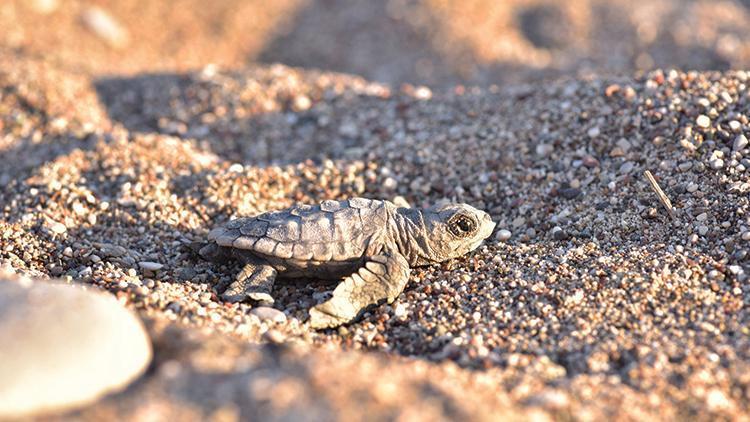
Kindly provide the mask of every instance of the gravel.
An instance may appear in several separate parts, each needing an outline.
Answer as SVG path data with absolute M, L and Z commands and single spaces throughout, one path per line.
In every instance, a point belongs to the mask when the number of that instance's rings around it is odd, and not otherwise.
M 154 410 L 177 419 L 362 418 L 488 419 L 499 415 L 561 419 L 733 419 L 750 412 L 750 289 L 749 156 L 737 139 L 749 136 L 748 73 L 652 70 L 635 77 L 608 77 L 607 73 L 500 87 L 384 85 L 361 77 L 274 65 L 246 65 L 247 51 L 222 50 L 228 45 L 256 49 L 264 29 L 246 20 L 225 26 L 226 43 L 207 36 L 192 43 L 193 31 L 183 31 L 185 42 L 143 51 L 138 23 L 114 5 L 108 11 L 129 29 L 128 55 L 99 49 L 82 37 L 74 56 L 40 25 L 25 49 L 0 49 L 0 264 L 27 275 L 59 278 L 105 289 L 146 321 L 157 356 L 152 369 L 134 386 L 67 417 L 79 420 L 142 418 Z M 236 263 L 217 265 L 197 259 L 191 247 L 219 222 L 297 203 L 362 195 L 422 206 L 445 200 L 465 201 L 488 211 L 502 229 L 473 255 L 442 265 L 415 269 L 406 291 L 394 302 L 369 309 L 356 324 L 316 333 L 306 325 L 308 307 L 326 298 L 332 285 L 315 282 L 278 284 L 274 312 L 218 299 L 237 271 Z M 525 30 L 531 36 L 499 51 L 475 50 L 511 66 L 521 62 L 558 70 L 573 61 L 565 43 L 554 46 L 539 23 L 558 15 L 572 23 L 570 37 L 592 30 L 589 18 L 575 13 L 575 1 L 560 14 L 532 13 Z M 746 26 L 731 18 L 747 13 L 734 3 L 704 6 L 667 3 L 661 13 L 643 13 L 643 6 L 624 8 L 647 40 L 665 40 L 692 15 L 709 16 L 702 28 Z M 653 49 L 628 49 L 601 36 L 588 53 L 598 67 L 629 57 L 639 63 L 681 63 L 682 51 L 646 41 Z M 493 29 L 471 30 L 468 9 L 447 4 L 435 12 L 444 34 L 430 40 L 457 34 L 471 46 Z M 416 62 L 426 70 L 429 60 L 390 61 L 366 52 L 387 65 L 356 64 L 372 79 L 410 80 Z M 697 68 L 747 62 L 740 50 L 728 55 L 728 49 L 714 55 L 690 54 Z M 642 173 L 650 170 L 676 209 L 674 221 L 665 213 Z M 435 81 L 449 80 L 463 73 L 460 67 L 436 66 Z M 688 44 L 728 38 L 708 31 L 685 39 Z M 452 57 L 456 43 L 437 43 L 437 57 Z M 207 65 L 213 48 L 233 69 Z M 158 13 L 142 9 L 144 25 L 159 27 Z M 366 6 L 355 3 L 334 13 L 359 14 Z M 521 80 L 534 80 L 533 72 L 509 72 L 499 72 Z M 81 12 L 60 6 L 60 22 Z M 298 24 L 303 29 L 319 17 L 303 15 Z M 322 68 L 353 69 L 332 59 Z M 8 12 L 1 19 L 37 21 Z M 290 4 L 276 1 L 267 14 Z M 105 76 L 117 63 L 118 77 Z M 335 53 L 347 60 L 363 56 Z M 292 48 L 272 50 L 294 55 Z M 151 74 L 129 75 L 147 68 Z

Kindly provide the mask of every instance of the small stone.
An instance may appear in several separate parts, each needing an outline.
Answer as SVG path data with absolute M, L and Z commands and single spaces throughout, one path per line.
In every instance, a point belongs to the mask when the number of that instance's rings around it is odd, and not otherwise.
M 698 227 L 698 232 L 701 236 L 705 236 L 708 233 L 709 229 L 707 226 L 703 225 L 702 225 Z
M 600 131 L 599 127 L 595 126 L 587 130 L 587 135 L 592 138 L 599 136 L 600 132 Z
M 151 360 L 152 352 L 149 339 L 139 319 L 124 307 L 111 295 L 91 288 L 83 289 L 73 285 L 38 281 L 26 286 L 8 279 L 0 282 L 0 341 L 4 345 L 0 362 L 0 418 L 17 418 L 62 411 L 92 403 L 104 395 L 121 390 L 142 374 Z
M 559 226 L 555 226 L 551 231 L 551 236 L 552 234 L 553 239 L 560 241 L 565 240 L 568 238 L 568 234 L 560 227 Z
M 723 392 L 716 388 L 712 388 L 706 396 L 706 404 L 709 410 L 713 412 L 725 411 L 734 407 L 732 402 Z
M 692 182 L 687 185 L 686 190 L 690 193 L 696 192 L 699 188 L 700 187 L 696 184 Z
M 697 221 L 706 221 L 708 217 L 708 214 L 704 212 L 704 213 L 699 214 L 696 218 Z
M 82 21 L 86 27 L 112 47 L 117 48 L 125 47 L 129 42 L 130 37 L 127 29 L 120 24 L 112 15 L 100 7 L 93 6 L 88 8 L 83 12 Z
M 407 306 L 402 303 L 398 303 L 395 308 L 394 311 L 394 316 L 400 319 L 402 319 L 407 316 Z
M 696 120 L 696 122 L 697 126 L 704 129 L 708 128 L 711 124 L 711 120 L 708 116 L 704 115 L 699 115 Z
M 733 145 L 733 151 L 740 151 L 744 149 L 748 146 L 748 140 L 745 136 L 744 134 L 739 134 L 735 139 Z
M 743 268 L 741 266 L 737 265 L 731 265 L 726 268 L 732 273 L 732 274 L 737 275 L 743 272 Z
M 496 239 L 499 241 L 503 242 L 508 240 L 511 238 L 512 234 L 509 230 L 505 229 L 500 229 L 496 234 Z
M 112 257 L 119 257 L 123 256 L 127 253 L 127 249 L 121 246 L 107 243 L 102 243 L 97 245 L 101 254 L 105 256 Z
M 294 111 L 304 111 L 308 110 L 311 106 L 312 102 L 308 96 L 304 95 L 297 95 L 294 99 L 292 107 Z
M 720 159 L 716 158 L 718 159 L 711 160 L 709 164 L 714 169 L 719 169 L 723 168 L 725 164 L 724 160 Z
M 582 162 L 583 165 L 588 168 L 595 168 L 599 166 L 599 161 L 595 158 L 589 155 L 583 157 Z
M 53 233 L 58 234 L 62 234 L 66 233 L 67 229 L 67 228 L 64 224 L 57 222 L 51 222 L 49 228 Z
M 516 217 L 512 222 L 513 229 L 514 228 L 518 228 L 522 226 L 526 223 L 526 219 L 523 217 Z
M 729 123 L 729 126 L 730 130 L 736 133 L 737 132 L 741 129 L 741 124 L 739 121 L 735 120 L 731 120 Z
M 254 308 L 250 311 L 251 314 L 256 316 L 262 321 L 269 321 L 277 323 L 282 323 L 286 322 L 287 318 L 285 314 L 281 311 L 277 309 L 265 306 L 262 306 Z
M 535 149 L 536 154 L 541 157 L 546 157 L 550 155 L 554 150 L 554 146 L 551 144 L 538 144 Z
M 683 172 L 687 172 L 688 171 L 692 168 L 693 164 L 691 161 L 687 161 L 679 164 L 678 167 L 679 171 Z
M 741 239 L 745 241 L 750 241 L 750 231 L 744 231 L 741 236 Z
M 398 183 L 395 178 L 389 177 L 384 180 L 383 185 L 384 189 L 393 191 L 397 188 L 398 184 Z
M 142 270 L 151 272 L 155 272 L 163 268 L 163 264 L 158 263 L 156 262 L 146 261 L 142 261 L 138 263 L 139 266 Z
M 620 148 L 624 153 L 626 153 L 631 149 L 632 145 L 628 140 L 624 138 L 620 138 L 616 143 L 616 146 Z
M 581 190 L 576 188 L 562 188 L 558 190 L 558 194 L 562 197 L 566 199 L 570 200 L 575 198 L 581 194 Z
M 197 273 L 197 271 L 192 268 L 188 267 L 183 267 L 178 270 L 178 276 L 181 280 L 186 281 L 192 280 L 192 279 L 196 277 Z
M 626 161 L 628 162 L 623 163 L 619 170 L 621 174 L 626 174 L 631 172 L 635 166 L 633 162 L 629 161 Z

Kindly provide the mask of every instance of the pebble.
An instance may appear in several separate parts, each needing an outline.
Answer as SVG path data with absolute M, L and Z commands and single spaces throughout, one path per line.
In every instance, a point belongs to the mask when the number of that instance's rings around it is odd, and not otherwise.
M 733 143 L 733 151 L 740 151 L 744 149 L 748 146 L 748 139 L 746 138 L 744 134 L 739 134 L 735 139 Z
M 62 234 L 66 233 L 67 229 L 65 225 L 61 223 L 57 222 L 52 222 L 50 225 L 49 229 L 54 233 L 58 234 Z
M 117 245 L 106 243 L 102 243 L 97 245 L 101 254 L 105 256 L 112 257 L 120 257 L 126 255 L 128 251 L 124 247 Z
M 559 241 L 561 240 L 565 240 L 568 238 L 568 234 L 560 227 L 556 226 L 552 228 L 551 232 L 552 238 Z
M 146 261 L 142 261 L 138 263 L 138 264 L 141 269 L 145 271 L 155 272 L 163 268 L 163 264 L 157 263 L 158 262 Z
M 395 308 L 394 311 L 394 316 L 401 319 L 407 316 L 407 309 L 406 305 L 402 303 L 398 303 Z
M 546 157 L 550 155 L 554 150 L 554 146 L 551 144 L 538 144 L 535 149 L 536 154 L 541 157 Z
M 581 190 L 576 188 L 562 188 L 558 190 L 558 194 L 564 198 L 570 200 L 575 198 L 581 194 Z
M 714 169 L 719 169 L 723 168 L 725 164 L 723 159 L 717 158 L 712 160 L 711 160 L 709 164 Z
M 508 240 L 511 238 L 512 234 L 509 230 L 505 229 L 500 229 L 496 234 L 496 239 L 499 241 L 503 242 Z
M 250 312 L 251 314 L 256 316 L 262 321 L 269 321 L 278 323 L 282 323 L 286 322 L 287 318 L 284 312 L 274 308 L 265 306 L 261 306 L 253 308 Z
M 385 179 L 383 183 L 383 187 L 387 190 L 394 190 L 398 187 L 398 183 L 395 178 L 389 177 Z
M 629 173 L 633 170 L 634 166 L 635 166 L 633 162 L 628 161 L 624 163 L 623 163 L 621 167 L 620 168 L 620 173 L 625 174 Z
M 112 47 L 117 48 L 124 48 L 129 42 L 129 34 L 126 28 L 121 25 L 110 13 L 99 7 L 93 6 L 86 9 L 82 15 L 82 21 L 86 27 Z
M 711 124 L 711 120 L 708 116 L 704 115 L 699 115 L 696 120 L 696 122 L 697 126 L 704 129 L 709 128 Z
M 152 353 L 149 339 L 139 319 L 126 309 L 111 295 L 92 289 L 85 290 L 77 286 L 40 281 L 25 285 L 4 279 L 0 284 L 0 341 L 3 345 L 0 362 L 0 418 L 36 416 L 70 409 L 88 404 L 107 394 L 121 390 L 144 372 L 151 359 Z
M 516 217 L 512 222 L 512 224 L 513 228 L 517 228 L 522 226 L 526 223 L 526 219 L 523 217 Z

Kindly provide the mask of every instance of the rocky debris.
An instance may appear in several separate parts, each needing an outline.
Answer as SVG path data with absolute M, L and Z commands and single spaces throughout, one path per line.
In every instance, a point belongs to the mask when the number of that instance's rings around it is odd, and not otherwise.
M 0 341 L 3 345 L 0 354 L 0 418 L 47 414 L 87 405 L 108 394 L 122 390 L 143 373 L 151 360 L 151 344 L 141 323 L 133 314 L 121 307 L 111 295 L 71 285 L 26 279 L 4 275 L 0 281 Z

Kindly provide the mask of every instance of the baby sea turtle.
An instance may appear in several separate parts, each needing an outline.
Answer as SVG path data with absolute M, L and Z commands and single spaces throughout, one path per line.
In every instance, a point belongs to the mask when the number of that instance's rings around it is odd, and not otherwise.
M 252 217 L 234 219 L 208 233 L 209 243 L 198 252 L 205 258 L 233 257 L 241 260 L 245 266 L 221 297 L 228 301 L 237 302 L 248 299 L 273 303 L 272 287 L 276 277 L 292 278 L 343 279 L 335 289 L 330 299 L 310 309 L 310 323 L 313 328 L 333 327 L 354 320 L 363 308 L 384 300 L 391 304 L 407 284 L 411 267 L 430 264 L 461 256 L 477 248 L 492 232 L 495 226 L 488 214 L 466 204 L 449 204 L 420 209 L 398 207 L 389 201 L 352 198 L 344 201 L 327 200 L 317 205 L 301 205 Z

